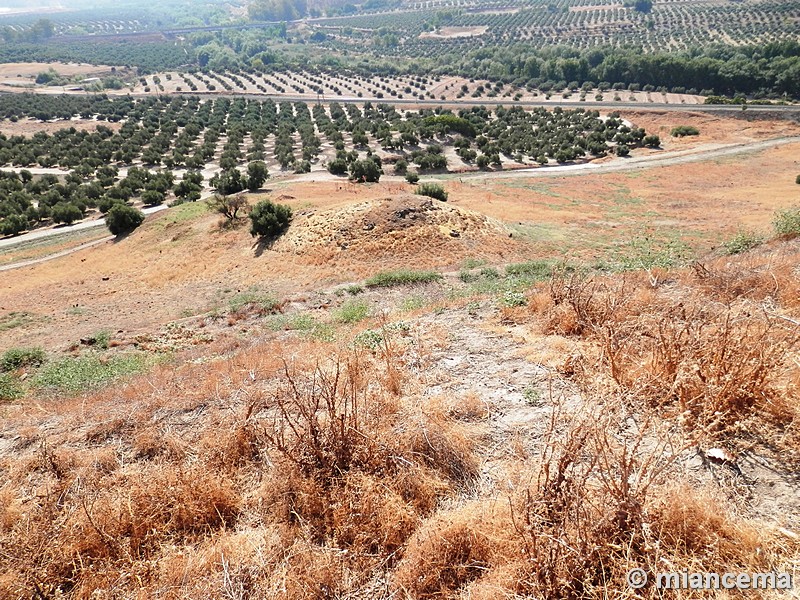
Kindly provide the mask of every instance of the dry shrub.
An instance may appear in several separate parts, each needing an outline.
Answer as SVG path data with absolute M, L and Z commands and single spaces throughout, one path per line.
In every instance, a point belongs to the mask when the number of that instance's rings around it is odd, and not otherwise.
M 646 289 L 646 278 L 644 274 L 626 273 L 618 278 L 591 277 L 585 273 L 556 274 L 551 280 L 549 287 L 549 302 L 539 297 L 534 304 L 534 311 L 542 311 L 545 317 L 544 332 L 567 336 L 592 334 L 601 328 L 611 319 L 618 319 L 623 314 L 632 309 L 632 301 L 639 298 L 636 290 Z
M 154 425 L 149 427 L 142 427 L 135 432 L 132 442 L 132 446 L 138 459 L 153 459 L 160 458 L 178 461 L 184 459 L 186 454 L 185 444 L 181 440 L 171 433 L 158 430 Z
M 441 598 L 454 597 L 454 593 L 486 574 L 498 559 L 497 552 L 499 548 L 496 540 L 491 537 L 495 530 L 491 521 L 494 516 L 490 508 L 478 503 L 472 503 L 426 521 L 409 542 L 404 558 L 394 574 L 393 585 L 414 598 Z
M 389 381 L 381 376 L 387 368 L 383 359 L 354 351 L 344 353 L 326 364 L 286 366 L 274 394 L 261 398 L 262 406 L 252 408 L 249 427 L 259 434 L 271 467 L 257 494 L 256 504 L 264 519 L 294 527 L 299 537 L 320 545 L 348 550 L 355 557 L 376 557 L 388 568 L 399 559 L 406 541 L 424 517 L 432 512 L 443 495 L 476 476 L 477 465 L 472 446 L 456 421 L 441 415 L 434 420 L 421 414 L 419 407 L 400 408 Z
M 603 343 L 612 377 L 620 384 L 657 405 L 674 405 L 689 428 L 701 427 L 712 432 L 720 432 L 736 422 L 759 412 L 770 414 L 781 392 L 777 383 L 792 348 L 796 343 L 796 336 L 779 327 L 763 313 L 731 309 L 713 305 L 670 303 L 666 299 L 651 308 L 651 313 L 605 328 Z
M 311 545 L 304 542 L 298 542 L 289 549 L 285 567 L 285 572 L 281 574 L 282 592 L 276 596 L 286 600 L 323 600 L 347 597 L 348 592 L 359 589 L 367 583 L 365 574 L 361 569 L 351 567 L 349 554 L 336 548 Z
M 677 560 L 686 562 L 697 561 L 720 568 L 726 566 L 737 565 L 741 568 L 751 568 L 754 573 L 776 567 L 769 564 L 770 553 L 765 551 L 770 544 L 770 540 L 763 527 L 759 527 L 729 512 L 726 500 L 720 493 L 702 489 L 691 488 L 687 485 L 676 485 L 664 490 L 650 508 L 651 528 L 659 541 L 661 551 Z
M 396 587 L 412 598 L 501 597 L 600 598 L 610 590 L 624 591 L 624 575 L 632 560 L 652 562 L 646 510 L 653 486 L 659 484 L 673 460 L 658 432 L 646 421 L 634 432 L 619 431 L 620 414 L 610 408 L 579 415 L 554 414 L 543 443 L 541 454 L 535 461 L 528 460 L 529 470 L 519 478 L 520 484 L 507 500 L 495 499 L 471 503 L 430 519 L 412 536 L 393 581 Z
M 143 469 L 134 475 L 122 475 L 107 483 L 105 490 L 93 497 L 77 497 L 64 522 L 59 541 L 65 555 L 73 557 L 86 567 L 99 559 L 125 560 L 130 561 L 157 556 L 164 541 L 172 536 L 189 539 L 193 536 L 201 536 L 209 531 L 234 524 L 237 516 L 239 499 L 230 481 L 220 479 L 198 467 L 184 469 L 161 465 Z
M 421 517 L 413 504 L 404 499 L 400 493 L 381 479 L 371 475 L 355 472 L 348 475 L 332 506 L 332 514 L 335 545 L 362 554 L 391 556 L 399 551 L 417 527 Z
M 538 300 L 545 331 L 582 336 L 602 349 L 603 366 L 600 371 L 582 368 L 577 374 L 586 387 L 595 385 L 604 369 L 621 386 L 635 396 L 663 408 L 672 407 L 674 417 L 680 415 L 685 426 L 715 436 L 740 426 L 743 421 L 754 416 L 785 427 L 797 419 L 797 412 L 787 400 L 787 372 L 797 371 L 788 359 L 797 345 L 797 325 L 752 302 L 751 297 L 765 298 L 767 287 L 777 296 L 788 269 L 786 263 L 775 269 L 758 266 L 762 271 L 742 274 L 730 263 L 714 272 L 696 265 L 692 275 L 675 271 L 671 283 L 654 285 L 644 274 L 636 273 L 615 277 L 589 277 L 573 274 L 553 277 L 549 291 L 550 301 Z M 678 283 L 676 279 L 690 280 L 691 285 Z
M 429 407 L 436 413 L 463 423 L 473 423 L 483 421 L 489 418 L 491 408 L 487 401 L 483 399 L 475 392 L 469 392 L 460 396 L 446 396 L 433 398 L 429 403 Z
M 404 438 L 405 446 L 414 458 L 431 468 L 444 474 L 446 478 L 465 489 L 469 489 L 474 483 L 479 473 L 479 463 L 474 452 L 474 441 L 469 438 L 464 425 L 434 413 L 425 415 L 419 413 L 415 418 L 411 417 L 402 426 L 401 434 Z
M 344 359 L 335 359 L 329 370 L 318 365 L 310 369 L 310 374 L 296 364 L 291 368 L 286 364 L 278 389 L 265 407 L 269 416 L 259 422 L 262 426 L 263 443 L 270 453 L 281 458 L 298 475 L 318 482 L 324 490 L 352 469 L 379 474 L 392 471 L 393 467 L 392 449 L 381 441 L 382 435 L 390 425 L 396 409 L 389 400 L 384 388 L 372 384 L 365 372 L 374 367 L 359 354 L 355 353 Z
M 682 278 L 685 282 L 701 291 L 710 298 L 727 305 L 740 300 L 747 300 L 760 303 L 766 301 L 773 303 L 783 309 L 796 309 L 800 304 L 800 281 L 797 276 L 798 255 L 787 245 L 772 247 L 768 253 L 754 253 L 734 258 L 722 258 L 693 265 L 691 276 Z

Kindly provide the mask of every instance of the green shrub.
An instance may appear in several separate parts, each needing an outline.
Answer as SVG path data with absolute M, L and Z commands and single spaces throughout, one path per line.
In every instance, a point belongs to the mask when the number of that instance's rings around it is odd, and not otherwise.
M 114 204 L 108 211 L 105 218 L 107 227 L 112 234 L 118 236 L 132 231 L 142 224 L 146 216 L 138 209 L 122 204 Z
M 523 306 L 527 305 L 527 300 L 523 292 L 512 290 L 506 290 L 500 298 L 500 303 L 502 306 L 510 308 Z
M 522 263 L 511 264 L 506 266 L 506 276 L 522 277 L 540 280 L 548 279 L 552 274 L 553 266 L 551 262 L 543 260 L 535 260 Z
M 723 246 L 727 254 L 731 255 L 740 254 L 758 246 L 763 243 L 763 238 L 755 233 L 751 232 L 741 231 L 731 239 L 723 242 Z
M 794 237 L 800 235 L 800 207 L 793 207 L 776 213 L 773 222 L 773 226 L 777 234 L 781 236 Z
M 43 349 L 38 347 L 29 347 L 27 348 L 13 348 L 6 351 L 0 358 L 0 370 L 6 372 L 25 367 L 39 367 L 46 361 L 46 355 Z
M 103 355 L 94 353 L 89 355 L 67 358 L 47 364 L 38 374 L 34 380 L 35 385 L 59 392 L 74 393 L 89 389 L 99 388 L 123 377 L 140 373 L 150 366 L 155 362 L 155 358 L 141 353 L 120 354 L 108 359 Z
M 350 324 L 360 322 L 369 316 L 370 309 L 367 302 L 359 300 L 351 300 L 344 303 L 340 309 L 336 317 L 339 322 Z
M 109 348 L 110 340 L 110 332 L 106 330 L 101 330 L 89 337 L 89 343 L 99 348 L 104 350 Z
M 496 280 L 501 278 L 501 276 L 497 269 L 493 267 L 484 267 L 478 270 L 473 270 L 469 268 L 462 268 L 459 273 L 460 280 L 465 283 L 471 283 L 481 279 L 488 280 Z
M 419 180 L 419 175 L 415 172 L 407 172 L 407 173 L 405 177 L 406 181 L 411 184 L 416 184 Z
M 272 294 L 259 292 L 256 288 L 237 294 L 230 299 L 228 303 L 230 312 L 238 312 L 246 307 L 252 307 L 263 313 L 272 313 L 277 312 L 280 304 Z
M 448 197 L 448 194 L 441 185 L 433 183 L 423 183 L 418 186 L 415 192 L 416 194 L 430 197 L 442 201 L 447 201 Z
M 413 284 L 428 283 L 440 281 L 443 275 L 434 271 L 417 271 L 405 269 L 400 270 L 379 272 L 365 282 L 366 287 L 390 287 Z
M 273 238 L 278 236 L 285 232 L 288 228 L 292 218 L 292 209 L 288 206 L 274 203 L 269 200 L 263 200 L 255 205 L 251 210 L 249 216 L 251 220 L 251 235 L 267 238 Z
M 364 292 L 363 286 L 357 284 L 353 284 L 346 287 L 345 290 L 347 293 L 353 296 L 360 294 Z
M 633 237 L 619 256 L 617 267 L 622 270 L 646 270 L 656 268 L 668 269 L 683 265 L 690 259 L 692 253 L 690 247 L 680 239 L 675 237 L 663 238 L 657 238 L 647 235 Z
M 685 125 L 681 125 L 673 128 L 670 134 L 674 137 L 695 136 L 699 135 L 699 131 L 696 127 L 692 126 Z
M 24 395 L 24 390 L 21 384 L 17 379 L 6 373 L 0 373 L 0 402 L 17 400 Z
M 660 139 L 658 135 L 648 135 L 643 138 L 643 144 L 648 147 L 655 148 L 659 147 L 661 143 Z

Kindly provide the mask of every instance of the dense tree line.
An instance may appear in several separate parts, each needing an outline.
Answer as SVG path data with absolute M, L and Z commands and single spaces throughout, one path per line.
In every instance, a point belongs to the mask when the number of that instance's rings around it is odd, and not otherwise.
M 270 73 L 294 69 L 316 69 L 346 76 L 350 73 L 361 76 L 432 75 L 456 75 L 542 90 L 556 90 L 587 85 L 621 89 L 636 86 L 678 92 L 693 91 L 729 95 L 744 94 L 800 97 L 800 41 L 786 41 L 757 46 L 707 46 L 679 52 L 645 52 L 638 46 L 621 47 L 613 46 L 579 49 L 568 46 L 552 46 L 541 48 L 522 43 L 508 45 L 484 46 L 477 44 L 455 47 L 438 54 L 414 57 L 402 54 L 408 49 L 403 45 L 396 57 L 387 58 L 382 50 L 373 56 L 354 52 L 347 54 L 321 53 L 299 47 L 296 54 L 280 54 L 267 49 L 268 40 L 259 37 L 258 31 L 233 32 L 227 31 L 212 35 L 213 43 L 206 38 L 203 51 L 209 53 L 204 64 L 235 72 Z M 331 49 L 341 49 L 334 43 Z

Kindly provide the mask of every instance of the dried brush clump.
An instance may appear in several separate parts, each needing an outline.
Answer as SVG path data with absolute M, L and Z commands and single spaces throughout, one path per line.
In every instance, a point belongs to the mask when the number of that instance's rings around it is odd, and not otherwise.
M 591 388 L 605 374 L 639 402 L 644 401 L 663 410 L 665 416 L 679 418 L 686 428 L 711 437 L 739 434 L 753 425 L 752 419 L 786 429 L 800 416 L 790 397 L 791 384 L 800 377 L 800 366 L 791 358 L 798 348 L 800 324 L 791 312 L 796 306 L 797 276 L 790 276 L 794 263 L 784 256 L 776 259 L 744 257 L 719 259 L 716 263 L 690 270 L 669 272 L 656 284 L 642 272 L 609 277 L 570 274 L 554 277 L 547 292 L 539 293 L 532 305 L 546 332 L 579 336 L 593 343 L 601 350 L 602 365 L 582 370 L 583 383 Z
M 109 595 L 212 598 L 281 597 L 286 598 L 378 596 L 386 591 L 387 574 L 401 558 L 408 539 L 445 498 L 455 495 L 476 472 L 475 446 L 459 420 L 440 411 L 431 423 L 422 414 L 424 407 L 400 399 L 396 380 L 407 380 L 401 360 L 392 353 L 377 355 L 317 343 L 302 346 L 304 358 L 282 360 L 272 344 L 247 346 L 221 360 L 153 371 L 144 387 L 139 381 L 77 401 L 68 399 L 57 408 L 65 428 L 18 457 L 3 454 L 0 465 L 5 478 L 0 489 L 0 597 L 89 597 L 101 591 Z M 118 402 L 132 403 L 134 410 L 119 410 Z M 245 548 L 231 542 L 234 536 L 246 542 Z
M 797 556 L 797 550 L 788 549 L 776 535 L 764 532 L 761 526 L 727 510 L 721 493 L 680 483 L 680 459 L 686 448 L 656 418 L 644 418 L 632 425 L 620 406 L 606 406 L 582 414 L 555 414 L 538 455 L 528 458 L 525 470 L 518 474 L 514 490 L 505 495 L 466 502 L 440 512 L 423 523 L 410 539 L 403 557 L 392 577 L 392 584 L 399 597 L 413 599 L 468 598 L 659 598 L 660 591 L 651 587 L 636 592 L 628 587 L 625 574 L 632 568 L 643 568 L 650 573 L 687 570 L 718 572 L 740 570 L 757 572 L 782 567 L 787 556 Z
M 355 352 L 326 366 L 307 370 L 286 366 L 279 389 L 251 412 L 251 427 L 261 436 L 273 466 L 259 493 L 259 502 L 272 520 L 290 525 L 318 544 L 345 549 L 364 556 L 373 556 L 389 567 L 400 557 L 405 541 L 444 496 L 474 476 L 477 466 L 472 444 L 453 419 L 436 423 L 401 406 L 386 379 L 379 376 L 385 365 Z

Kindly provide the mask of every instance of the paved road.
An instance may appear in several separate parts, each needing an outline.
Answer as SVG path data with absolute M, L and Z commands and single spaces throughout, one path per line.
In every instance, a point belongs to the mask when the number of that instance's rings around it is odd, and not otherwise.
M 36 230 L 19 236 L 0 239 L 0 248 L 12 246 L 32 241 L 61 235 L 91 228 L 105 226 L 105 218 L 103 218 L 93 220 L 83 221 L 74 225 L 64 226 L 48 229 Z M 143 209 L 144 214 L 151 214 L 169 208 L 165 205 L 160 205 Z

